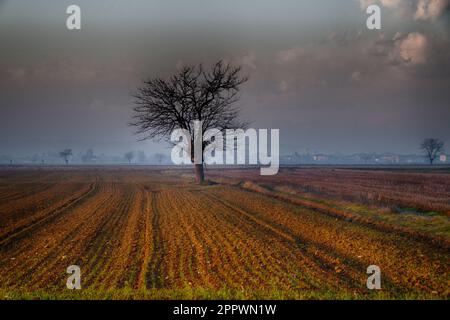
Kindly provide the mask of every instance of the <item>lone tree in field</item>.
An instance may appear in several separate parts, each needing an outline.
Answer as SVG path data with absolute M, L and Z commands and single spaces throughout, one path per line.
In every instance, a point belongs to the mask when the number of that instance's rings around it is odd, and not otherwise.
M 132 151 L 125 153 L 124 158 L 125 156 L 125 159 L 129 162 L 127 163 L 131 164 L 131 162 L 134 157 L 134 153 Z
M 424 139 L 422 143 L 421 144 L 420 148 L 424 153 L 427 159 L 430 163 L 430 165 L 433 165 L 434 161 L 440 156 L 440 154 L 444 152 L 444 142 L 434 138 L 427 138 L 429 139 Z
M 134 96 L 135 100 L 134 115 L 132 125 L 138 127 L 136 134 L 144 135 L 141 140 L 168 138 L 175 129 L 183 129 L 188 131 L 190 135 L 190 154 L 191 162 L 194 163 L 194 120 L 202 121 L 202 128 L 200 128 L 202 136 L 207 130 L 215 128 L 223 132 L 228 129 L 246 128 L 247 124 L 238 122 L 239 110 L 235 105 L 238 100 L 238 94 L 241 85 L 247 81 L 247 77 L 241 75 L 241 67 L 236 67 L 219 61 L 206 71 L 201 64 L 197 66 L 186 66 L 182 68 L 168 79 L 162 79 L 158 78 L 145 81 Z M 200 183 L 204 181 L 204 171 L 203 167 L 204 161 L 203 152 L 208 143 L 203 141 L 202 146 L 201 164 L 195 164 L 196 181 Z
M 66 149 L 64 150 L 59 153 L 60 157 L 64 159 L 66 165 L 70 164 L 69 163 L 69 157 L 73 155 L 72 150 L 70 149 Z

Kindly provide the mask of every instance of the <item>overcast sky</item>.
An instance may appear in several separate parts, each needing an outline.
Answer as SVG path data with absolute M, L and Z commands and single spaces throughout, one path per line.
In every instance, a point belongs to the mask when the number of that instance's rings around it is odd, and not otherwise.
M 250 80 L 242 89 L 240 104 L 244 118 L 256 128 L 279 128 L 282 154 L 309 151 L 330 153 L 383 152 L 417 153 L 420 140 L 426 137 L 438 137 L 445 141 L 450 149 L 450 16 L 448 0 L 309 0 L 220 0 L 126 0 L 78 0 L 64 1 L 42 0 L 0 0 L 0 154 L 23 155 L 69 147 L 78 152 L 93 148 L 98 153 L 122 153 L 131 149 L 141 149 L 149 154 L 167 149 L 165 145 L 151 142 L 138 142 L 132 128 L 126 125 L 131 119 L 132 101 L 130 94 L 146 77 L 167 77 L 183 64 L 208 63 L 221 59 L 242 65 Z M 374 31 L 366 29 L 366 7 L 373 2 L 382 7 L 382 29 Z M 82 12 L 82 31 L 66 30 L 66 7 L 71 4 L 80 5 Z

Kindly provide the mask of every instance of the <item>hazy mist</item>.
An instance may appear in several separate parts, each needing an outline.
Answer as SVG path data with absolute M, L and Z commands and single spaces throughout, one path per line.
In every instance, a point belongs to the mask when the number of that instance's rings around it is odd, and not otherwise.
M 150 154 L 167 150 L 167 144 L 149 141 L 139 143 L 129 124 L 133 102 L 130 94 L 147 77 L 167 77 L 183 64 L 211 63 L 221 58 L 242 65 L 250 80 L 242 89 L 240 104 L 243 116 L 256 128 L 280 128 L 281 154 L 307 150 L 321 152 L 381 152 L 416 153 L 421 139 L 434 136 L 450 144 L 450 29 L 448 4 L 444 11 L 421 16 L 414 9 L 417 1 L 404 1 L 399 4 L 382 7 L 382 31 L 371 31 L 366 28 L 366 12 L 360 5 L 370 1 L 345 0 L 300 1 L 296 0 L 264 1 L 222 1 L 200 0 L 181 1 L 107 0 L 50 1 L 0 0 L 0 154 L 24 155 L 70 148 L 79 153 L 91 147 L 98 153 L 120 153 L 138 149 Z M 82 8 L 82 31 L 66 30 L 66 7 L 75 3 Z

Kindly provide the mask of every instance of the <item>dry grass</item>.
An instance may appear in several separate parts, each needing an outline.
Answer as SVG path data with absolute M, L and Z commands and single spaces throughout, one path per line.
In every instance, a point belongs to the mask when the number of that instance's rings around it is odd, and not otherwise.
M 216 179 L 227 182 L 251 181 L 264 185 L 282 187 L 311 196 L 323 197 L 360 203 L 366 205 L 374 205 L 382 207 L 399 208 L 413 208 L 425 212 L 440 212 L 450 217 L 450 173 L 433 173 L 372 170 L 357 170 L 322 168 L 313 169 L 309 168 L 289 168 L 281 170 L 277 176 L 259 176 L 258 170 L 220 170 L 209 172 Z

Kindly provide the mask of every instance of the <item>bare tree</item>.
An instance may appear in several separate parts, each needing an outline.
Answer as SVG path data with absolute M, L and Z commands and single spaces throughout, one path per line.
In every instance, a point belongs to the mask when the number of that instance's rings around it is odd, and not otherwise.
M 67 166 L 69 163 L 69 157 L 73 155 L 73 154 L 71 149 L 66 149 L 62 151 L 59 154 L 60 157 L 63 158 Z
M 34 164 L 35 163 L 39 162 L 39 154 L 35 153 L 31 158 L 31 160 Z
M 235 67 L 218 60 L 209 70 L 205 70 L 201 64 L 197 66 L 185 66 L 167 80 L 158 78 L 145 81 L 134 96 L 135 100 L 134 115 L 131 125 L 138 127 L 136 133 L 143 136 L 140 140 L 168 138 L 174 129 L 183 129 L 189 132 L 191 138 L 190 145 L 194 146 L 194 120 L 202 121 L 202 128 L 200 128 L 202 135 L 209 129 L 215 128 L 223 132 L 227 129 L 246 128 L 247 124 L 238 122 L 239 110 L 235 105 L 238 99 L 238 93 L 241 85 L 247 81 L 247 77 L 241 76 L 241 67 Z M 204 181 L 204 174 L 203 165 L 204 161 L 203 152 L 208 143 L 203 141 L 202 148 L 201 164 L 195 164 L 196 181 L 200 183 Z M 190 147 L 190 154 L 191 162 L 194 163 L 194 148 Z
M 129 162 L 127 163 L 131 164 L 131 162 L 134 157 L 134 153 L 132 151 L 125 153 L 124 158 L 125 156 L 125 159 Z
M 423 140 L 421 144 L 420 149 L 424 152 L 425 156 L 430 163 L 430 165 L 433 165 L 434 161 L 440 156 L 440 154 L 444 152 L 444 142 L 438 139 L 434 138 L 428 138 Z
M 95 155 L 93 149 L 88 149 L 85 154 L 84 153 L 81 157 L 81 160 L 85 163 L 90 163 L 94 161 L 95 159 Z
M 367 164 L 373 159 L 373 155 L 365 153 L 361 154 L 360 155 L 360 159 L 365 163 L 363 164 Z

